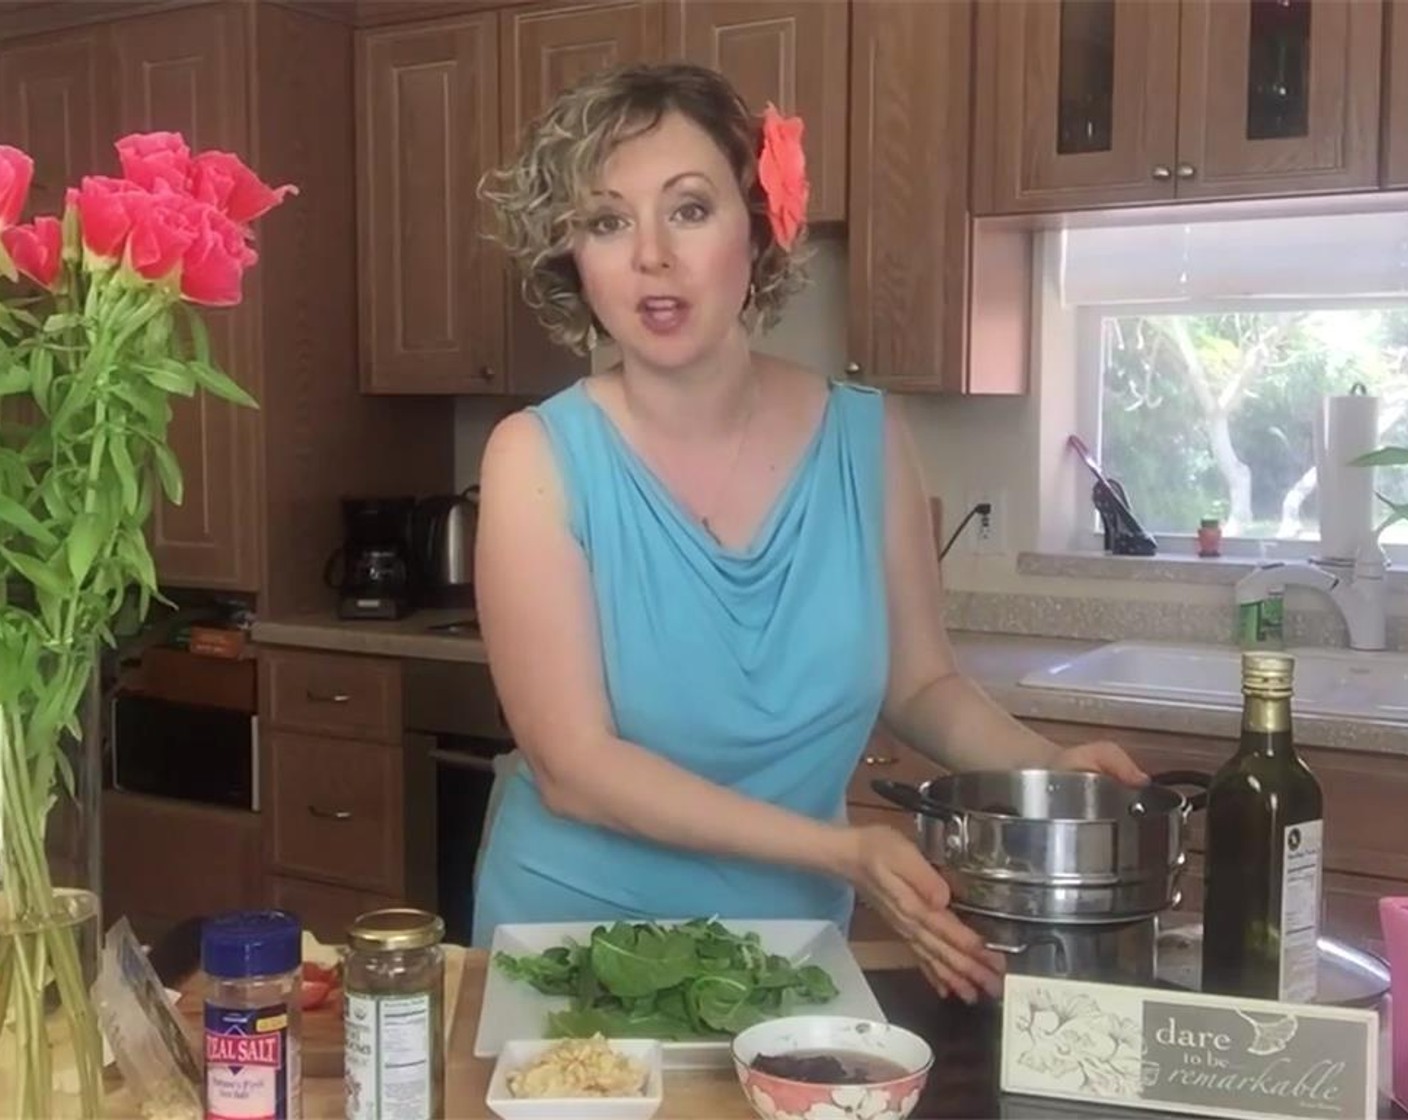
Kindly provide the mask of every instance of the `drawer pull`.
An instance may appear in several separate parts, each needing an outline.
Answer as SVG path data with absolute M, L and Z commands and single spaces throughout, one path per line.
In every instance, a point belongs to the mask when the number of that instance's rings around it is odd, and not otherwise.
M 865 756 L 864 761 L 866 765 L 877 766 L 887 766 L 896 764 L 898 760 L 894 757 L 883 755 L 874 754 Z
M 311 815 L 320 819 L 339 821 L 350 821 L 353 815 L 350 810 L 328 810 L 312 804 L 308 804 L 308 810 Z
M 349 694 L 340 692 L 326 693 L 308 689 L 305 695 L 310 702 L 340 704 L 350 703 L 351 698 Z

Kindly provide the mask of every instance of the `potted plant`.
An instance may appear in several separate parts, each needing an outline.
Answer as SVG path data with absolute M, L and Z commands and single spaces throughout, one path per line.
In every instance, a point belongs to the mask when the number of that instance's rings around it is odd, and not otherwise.
M 1352 465 L 1365 467 L 1394 466 L 1408 465 L 1408 447 L 1386 446 L 1361 456 L 1352 461 Z M 1396 503 L 1379 493 L 1378 497 L 1390 509 L 1390 514 L 1375 531 L 1375 537 L 1397 522 L 1408 520 L 1408 503 Z
M 46 844 L 57 820 L 96 813 L 97 782 L 83 782 L 72 754 L 86 744 L 91 760 L 94 726 L 84 727 L 85 700 L 92 701 L 98 655 L 123 611 L 142 618 L 160 589 L 145 530 L 159 489 L 172 503 L 182 501 L 182 470 L 167 440 L 171 395 L 206 393 L 250 407 L 256 403 L 213 362 L 199 306 L 230 306 L 240 302 L 242 274 L 257 261 L 249 225 L 294 190 L 268 187 L 232 153 L 191 151 L 178 133 L 133 134 L 116 142 L 122 177 L 87 176 L 67 191 L 64 212 L 20 224 L 33 174 L 31 158 L 14 147 L 0 146 L 0 1023 L 0 1116 L 99 1116 L 102 1044 L 90 997 L 100 931 L 96 882 L 73 882 Z

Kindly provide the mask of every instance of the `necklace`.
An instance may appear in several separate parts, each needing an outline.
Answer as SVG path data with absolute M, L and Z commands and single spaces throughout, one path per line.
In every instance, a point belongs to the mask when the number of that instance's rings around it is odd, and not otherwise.
M 715 521 L 719 508 L 728 492 L 729 486 L 736 472 L 751 426 L 761 392 L 760 379 L 755 373 L 752 384 L 747 410 L 739 427 L 732 455 L 727 468 L 716 487 L 711 499 L 701 514 L 696 507 L 694 515 L 701 527 L 717 545 L 723 546 L 723 542 L 715 526 Z

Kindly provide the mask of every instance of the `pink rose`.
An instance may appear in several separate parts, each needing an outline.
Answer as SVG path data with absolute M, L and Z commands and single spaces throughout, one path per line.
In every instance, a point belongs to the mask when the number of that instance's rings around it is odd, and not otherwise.
M 190 192 L 197 200 L 213 205 L 234 222 L 248 224 L 282 202 L 287 195 L 297 195 L 297 188 L 291 185 L 272 188 L 266 184 L 234 154 L 213 150 L 200 152 L 191 163 Z
M 193 242 L 184 254 L 180 281 L 182 296 L 191 302 L 213 306 L 231 306 L 239 303 L 241 296 L 241 282 L 244 271 L 258 260 L 257 254 L 247 243 L 244 228 L 212 206 L 199 206 L 190 212 L 194 220 L 195 234 Z
M 187 193 L 191 159 L 190 151 L 181 135 L 173 132 L 134 133 L 118 140 L 115 145 L 118 152 L 124 177 L 143 189 L 153 191 L 164 188 L 183 193 Z
M 128 180 L 101 176 L 84 176 L 78 189 L 70 188 L 67 198 L 68 204 L 77 208 L 84 247 L 89 254 L 105 263 L 112 263 L 122 256 L 132 224 L 128 200 L 134 196 L 147 197 L 146 193 Z
M 800 117 L 784 118 L 770 102 L 763 115 L 763 140 L 759 160 L 759 179 L 767 199 L 770 223 L 777 242 L 785 249 L 791 248 L 805 223 L 809 192 L 802 141 L 804 124 Z
M 185 196 L 171 193 L 133 194 L 123 198 L 131 224 L 127 239 L 126 258 L 128 266 L 145 280 L 161 280 L 182 264 L 184 256 L 196 239 L 199 218 L 192 212 L 202 208 Z
M 53 289 L 59 279 L 62 256 L 62 225 L 57 217 L 42 215 L 29 224 L 12 226 L 0 232 L 0 244 L 19 272 L 45 288 Z
M 33 175 L 33 161 L 27 154 L 14 147 L 0 144 L 0 231 L 12 225 L 17 221 L 25 206 Z

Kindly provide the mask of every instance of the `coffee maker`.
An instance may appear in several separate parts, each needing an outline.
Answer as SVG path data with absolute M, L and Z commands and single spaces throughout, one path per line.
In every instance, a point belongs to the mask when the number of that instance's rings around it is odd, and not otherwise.
M 345 497 L 341 502 L 344 525 L 344 543 L 329 557 L 324 570 L 324 582 L 339 593 L 338 616 L 345 619 L 399 619 L 413 610 L 414 576 L 411 548 L 412 519 L 417 502 L 412 497 L 366 498 Z

